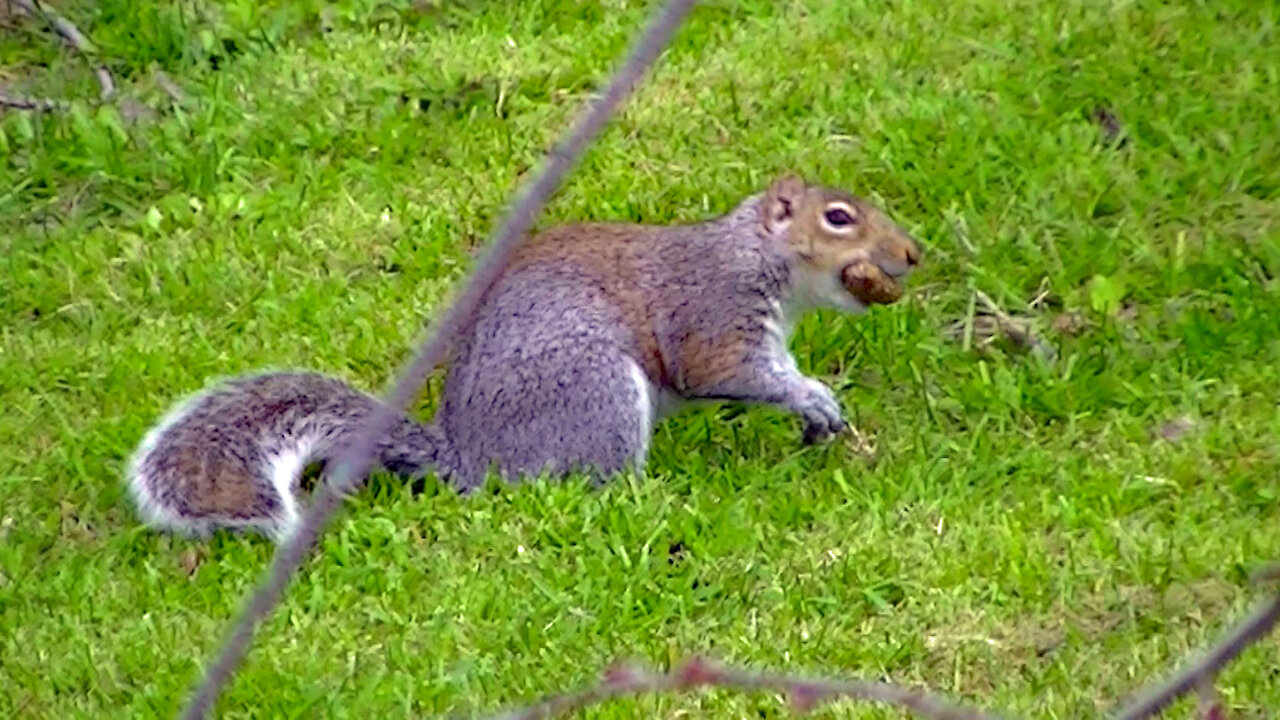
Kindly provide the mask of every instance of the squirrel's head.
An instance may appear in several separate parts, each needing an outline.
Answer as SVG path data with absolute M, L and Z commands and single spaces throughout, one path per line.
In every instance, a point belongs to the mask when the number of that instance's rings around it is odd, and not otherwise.
M 905 276 L 921 261 L 921 250 L 913 238 L 880 210 L 864 199 L 840 190 L 807 183 L 795 176 L 786 176 L 776 181 L 762 196 L 760 208 L 762 226 L 769 235 L 783 239 L 796 261 L 796 289 L 806 295 L 810 304 L 859 311 L 872 304 L 888 304 L 897 301 L 903 293 Z

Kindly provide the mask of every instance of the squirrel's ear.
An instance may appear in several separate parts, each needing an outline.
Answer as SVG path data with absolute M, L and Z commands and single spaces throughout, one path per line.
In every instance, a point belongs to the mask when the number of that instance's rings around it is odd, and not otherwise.
M 805 181 L 794 175 L 786 175 L 775 181 L 765 193 L 760 207 L 762 224 L 767 232 L 774 234 L 782 231 L 790 224 L 806 189 Z

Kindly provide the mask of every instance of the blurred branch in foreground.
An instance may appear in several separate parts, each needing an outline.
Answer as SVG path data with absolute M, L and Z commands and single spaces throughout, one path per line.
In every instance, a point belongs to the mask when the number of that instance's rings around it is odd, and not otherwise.
M 885 682 L 791 675 L 736 668 L 696 656 L 667 673 L 656 672 L 631 663 L 618 662 L 608 668 L 599 683 L 571 692 L 547 697 L 527 707 L 503 712 L 488 720 L 542 720 L 574 712 L 594 704 L 627 695 L 663 692 L 684 692 L 704 686 L 751 692 L 771 692 L 786 695 L 795 711 L 806 712 L 826 701 L 849 699 L 883 703 L 903 708 L 926 720 L 996 720 L 1005 716 L 959 706 L 937 695 Z M 1214 689 L 1214 679 L 1240 653 L 1270 634 L 1280 620 L 1280 588 L 1209 651 L 1168 680 L 1136 694 L 1138 698 L 1116 715 L 1114 720 L 1143 720 L 1156 716 L 1178 699 L 1194 690 L 1200 694 L 1199 715 L 1204 720 L 1225 720 L 1226 712 Z M 1259 571 L 1254 580 L 1274 583 L 1280 576 L 1280 564 Z

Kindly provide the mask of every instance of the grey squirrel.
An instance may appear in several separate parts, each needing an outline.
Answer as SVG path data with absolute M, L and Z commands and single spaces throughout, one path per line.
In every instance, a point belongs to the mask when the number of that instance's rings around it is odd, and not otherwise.
M 611 223 L 570 224 L 528 236 L 483 299 L 469 327 L 450 340 L 451 349 L 441 405 L 429 425 L 401 415 L 393 431 L 379 441 L 377 465 L 400 476 L 432 473 L 463 493 L 482 485 L 494 462 L 503 478 L 583 472 L 601 479 L 631 467 L 643 470 L 654 423 L 690 400 L 766 403 L 787 409 L 803 418 L 805 442 L 822 441 L 848 428 L 832 390 L 800 372 L 786 344 L 794 321 L 809 308 L 830 307 L 853 313 L 900 299 L 905 275 L 920 261 L 920 247 L 903 229 L 865 199 L 787 175 L 720 217 L 692 224 L 665 226 Z M 381 401 L 332 377 L 306 372 L 266 372 L 226 380 L 181 402 L 147 433 L 129 462 L 127 481 L 130 496 L 149 526 L 201 536 L 218 527 L 256 529 L 280 541 L 294 529 L 299 517 L 301 471 L 310 463 L 331 461 Z

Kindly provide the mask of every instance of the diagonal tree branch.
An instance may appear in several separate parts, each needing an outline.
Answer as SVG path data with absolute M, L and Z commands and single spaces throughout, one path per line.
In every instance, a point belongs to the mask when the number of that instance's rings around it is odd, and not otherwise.
M 270 569 L 250 599 L 213 664 L 208 670 L 181 717 L 190 720 L 204 718 L 243 658 L 256 625 L 274 608 L 291 578 L 348 492 L 355 488 L 369 472 L 377 439 L 384 436 L 398 413 L 402 412 L 420 389 L 428 372 L 443 359 L 445 349 L 458 329 L 466 324 L 492 283 L 498 278 L 520 239 L 528 232 L 536 215 L 577 160 L 655 60 L 693 6 L 696 0 L 671 0 L 657 13 L 621 68 L 616 71 L 604 93 L 581 114 L 563 142 L 552 151 L 536 177 L 524 189 L 498 229 L 490 247 L 461 297 L 445 313 L 434 332 L 423 341 L 414 360 L 400 375 L 384 404 L 369 418 L 336 462 L 310 503 L 296 532 L 277 550 Z
M 1280 592 L 1263 602 L 1246 620 L 1238 625 L 1221 641 L 1198 660 L 1162 684 L 1141 693 L 1139 697 L 1115 716 L 1116 720 L 1142 720 L 1153 717 L 1182 696 L 1193 691 L 1200 691 L 1202 699 L 1210 692 L 1213 680 L 1223 668 L 1247 648 L 1269 634 L 1280 621 Z M 1217 703 L 1216 699 L 1202 705 L 1202 715 L 1209 718 Z

